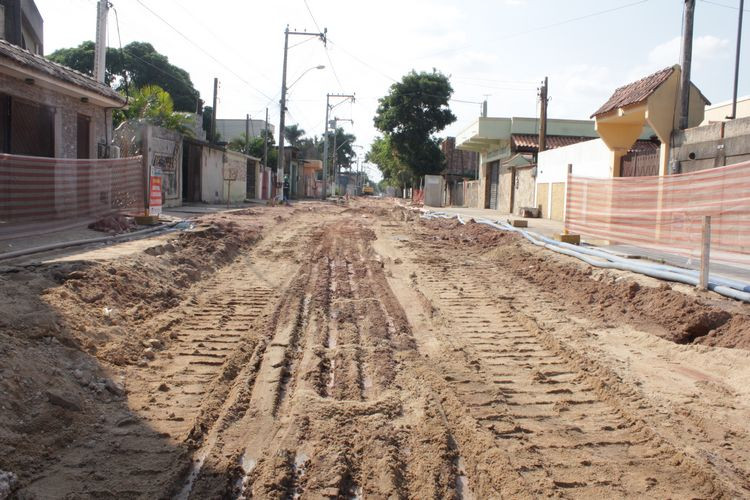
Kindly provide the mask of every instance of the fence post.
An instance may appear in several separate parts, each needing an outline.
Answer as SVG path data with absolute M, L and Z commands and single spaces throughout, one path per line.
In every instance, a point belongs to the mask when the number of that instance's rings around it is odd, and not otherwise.
M 563 212 L 563 234 L 569 234 L 568 223 L 568 211 L 570 192 L 570 186 L 572 175 L 573 165 L 568 163 L 567 168 L 567 176 L 565 186 L 565 194 Z M 550 192 L 552 189 L 552 184 L 550 181 Z M 550 203 L 550 212 L 552 207 Z
M 710 251 L 711 229 L 711 216 L 703 216 L 702 233 L 702 241 L 701 256 L 699 288 L 703 290 L 708 290 L 709 271 Z

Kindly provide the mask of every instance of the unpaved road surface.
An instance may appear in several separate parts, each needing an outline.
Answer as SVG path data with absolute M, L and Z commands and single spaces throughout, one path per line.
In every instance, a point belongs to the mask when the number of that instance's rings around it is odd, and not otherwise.
M 49 256 L 41 265 L 18 261 L 1 269 L 0 290 L 7 312 L 0 321 L 0 489 L 17 498 L 534 498 L 733 498 L 750 496 L 750 320 L 747 306 L 630 274 L 594 271 L 577 262 L 530 246 L 516 237 L 473 224 L 426 220 L 389 202 L 359 200 L 343 206 L 304 202 L 292 208 L 260 208 L 204 217 L 196 230 L 68 256 Z

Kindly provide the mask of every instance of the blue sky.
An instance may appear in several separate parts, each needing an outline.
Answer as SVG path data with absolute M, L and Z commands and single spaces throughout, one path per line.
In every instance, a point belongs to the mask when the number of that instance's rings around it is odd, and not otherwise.
M 337 117 L 354 119 L 354 125 L 345 125 L 366 149 L 377 132 L 371 124 L 378 98 L 386 93 L 390 84 L 411 69 L 426 70 L 436 68 L 451 76 L 455 92 L 451 107 L 459 119 L 444 132 L 453 136 L 477 118 L 482 100 L 488 98 L 490 116 L 536 116 L 536 88 L 545 75 L 550 78 L 550 116 L 554 118 L 587 118 L 618 86 L 678 62 L 683 0 L 465 0 L 457 3 L 438 0 L 283 0 L 271 2 L 254 0 L 114 0 L 124 45 L 133 40 L 148 41 L 189 73 L 204 99 L 210 103 L 213 77 L 221 79 L 219 118 L 241 118 L 247 113 L 260 119 L 268 105 L 273 123 L 277 123 L 284 27 L 313 31 L 327 26 L 331 43 L 326 48 L 313 38 L 289 52 L 289 82 L 308 68 L 323 64 L 327 69 L 308 72 L 290 91 L 288 123 L 299 123 L 309 134 L 323 133 L 326 92 L 357 93 L 357 103 L 336 108 Z M 738 0 L 698 0 L 696 10 L 693 80 L 713 103 L 731 98 Z M 74 45 L 95 36 L 95 0 L 35 0 L 45 20 L 45 52 Z M 739 95 L 750 95 L 750 36 L 745 28 Z M 115 17 L 110 16 L 109 44 L 117 47 Z M 143 4 L 163 17 L 190 42 L 144 8 Z M 750 24 L 749 8 L 746 4 L 745 27 Z M 290 45 L 306 39 L 292 38 Z

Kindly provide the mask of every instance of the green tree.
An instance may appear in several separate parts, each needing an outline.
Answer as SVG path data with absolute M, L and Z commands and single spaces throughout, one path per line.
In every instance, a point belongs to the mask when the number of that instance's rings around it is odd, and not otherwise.
M 314 136 L 312 138 L 306 137 L 301 140 L 299 145 L 300 153 L 300 157 L 306 159 L 322 159 L 322 137 Z
M 353 146 L 356 141 L 356 135 L 347 133 L 340 127 L 335 130 L 336 144 L 336 151 L 335 164 L 345 169 L 350 168 L 356 155 L 354 151 Z M 334 131 L 328 131 L 329 149 L 329 159 L 334 158 L 332 149 L 333 145 Z M 324 143 L 322 139 L 318 145 L 320 158 L 323 158 Z
M 248 138 L 244 132 L 238 137 L 229 142 L 227 146 L 228 149 L 250 155 L 262 159 L 264 151 L 264 144 L 265 130 L 262 130 L 259 136 L 254 137 L 252 136 Z M 278 156 L 278 152 L 273 135 L 269 133 L 267 138 L 268 142 L 268 166 L 274 166 L 277 164 Z
M 383 182 L 390 186 L 402 188 L 408 185 L 412 180 L 412 173 L 396 153 L 392 145 L 391 138 L 386 135 L 375 139 L 371 145 L 370 151 L 366 155 L 365 161 L 376 165 L 383 175 Z
M 374 120 L 375 125 L 389 140 L 389 147 L 408 169 L 413 177 L 420 177 L 427 174 L 438 174 L 443 168 L 445 160 L 434 135 L 456 120 L 448 105 L 453 90 L 448 77 L 434 69 L 431 73 L 412 71 L 391 86 L 389 94 L 380 99 Z
M 304 129 L 300 129 L 298 125 L 294 124 L 295 125 L 286 126 L 284 136 L 290 146 L 298 147 L 299 149 L 303 137 L 305 133 Z
M 148 85 L 132 93 L 128 108 L 121 110 L 117 110 L 116 120 L 139 120 L 179 132 L 185 135 L 193 135 L 192 123 L 193 117 L 190 113 L 176 112 L 174 108 L 174 104 L 170 94 L 163 89 L 155 85 Z
M 131 84 L 131 88 L 140 88 L 150 85 L 157 85 L 172 95 L 175 111 L 196 112 L 200 93 L 195 89 L 188 73 L 184 70 L 171 64 L 167 57 L 157 52 L 149 42 L 132 42 L 121 49 L 108 48 L 106 58 L 105 83 L 125 93 L 123 75 L 127 75 L 127 81 Z M 95 44 L 91 41 L 85 41 L 77 47 L 60 49 L 47 56 L 51 60 L 92 76 Z

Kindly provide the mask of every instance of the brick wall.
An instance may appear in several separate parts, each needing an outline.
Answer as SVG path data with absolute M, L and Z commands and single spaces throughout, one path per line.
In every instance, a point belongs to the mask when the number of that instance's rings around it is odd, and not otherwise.
M 450 175 L 457 175 L 474 177 L 479 161 L 479 155 L 475 152 L 459 150 L 455 148 L 455 137 L 447 137 L 441 144 L 441 148 L 446 160 L 446 167 L 443 173 Z
M 59 158 L 77 158 L 77 117 L 78 113 L 91 117 L 92 136 L 90 142 L 90 156 L 96 159 L 97 143 L 107 143 L 107 138 L 111 139 L 112 111 L 106 111 L 106 120 L 104 108 L 87 103 L 83 103 L 77 98 L 61 94 L 42 87 L 36 84 L 28 84 L 21 80 L 6 75 L 0 74 L 0 92 L 30 101 L 40 103 L 55 108 L 55 156 Z

